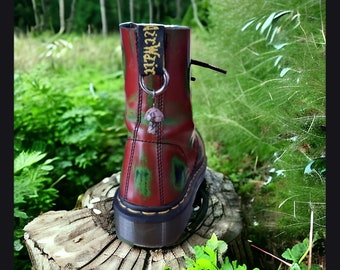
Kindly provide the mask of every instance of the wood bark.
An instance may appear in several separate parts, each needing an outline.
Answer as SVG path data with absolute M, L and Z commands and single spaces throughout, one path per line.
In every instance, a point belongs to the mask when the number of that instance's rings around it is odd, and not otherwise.
M 72 0 L 71 5 L 70 11 L 70 15 L 68 19 L 67 20 L 67 30 L 66 30 L 69 34 L 72 31 L 74 18 L 75 17 L 76 5 L 76 0 Z
M 35 24 L 34 28 L 40 30 L 39 28 L 40 28 L 39 16 L 38 14 L 36 2 L 35 0 L 32 0 L 33 12 L 34 12 Z
M 117 5 L 118 19 L 119 24 L 123 23 L 122 22 L 122 14 L 120 0 L 117 0 Z
M 176 0 L 176 19 L 179 20 L 180 20 L 181 16 L 181 0 Z
M 148 0 L 149 14 L 149 23 L 152 23 L 153 21 L 153 7 L 152 0 Z
M 193 10 L 194 19 L 199 27 L 203 30 L 204 30 L 204 27 L 200 21 L 198 14 L 197 5 L 195 1 L 196 0 L 191 0 L 191 2 Z
M 48 22 L 49 16 L 46 8 L 46 4 L 45 0 L 41 0 L 40 2 L 41 2 L 42 15 L 42 19 L 41 26 L 42 30 L 47 30 L 49 27 Z
M 129 6 L 130 20 L 132 23 L 134 20 L 134 0 L 129 0 Z
M 205 177 L 209 201 L 208 209 L 201 226 L 188 238 L 176 246 L 159 249 L 147 249 L 131 246 L 119 240 L 116 235 L 113 219 L 112 199 L 119 185 L 120 172 L 106 178 L 86 191 L 82 197 L 79 208 L 70 210 L 50 211 L 38 216 L 24 227 L 25 244 L 35 270 L 52 269 L 80 269 L 84 270 L 95 269 L 145 270 L 143 269 L 160 270 L 167 266 L 174 270 L 185 268 L 185 257 L 194 258 L 194 245 L 204 245 L 214 232 L 218 238 L 228 243 L 236 239 L 242 230 L 242 225 L 240 199 L 236 193 L 232 184 L 225 176 L 208 168 Z
M 106 15 L 105 0 L 100 0 L 100 9 L 101 13 L 102 29 L 102 33 L 104 37 L 107 37 L 107 22 Z
M 58 34 L 63 34 L 65 30 L 65 11 L 64 0 L 59 0 L 59 12 L 60 24 L 60 28 Z

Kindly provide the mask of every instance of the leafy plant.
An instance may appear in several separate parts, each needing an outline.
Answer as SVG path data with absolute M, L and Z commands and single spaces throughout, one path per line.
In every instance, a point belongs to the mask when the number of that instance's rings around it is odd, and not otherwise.
M 218 240 L 216 235 L 217 234 L 213 233 L 210 239 L 207 240 L 206 244 L 201 246 L 197 245 L 194 247 L 195 255 L 194 259 L 187 257 L 185 261 L 187 270 L 246 270 L 248 266 L 244 265 L 238 265 L 237 260 L 232 261 L 228 260 L 230 259 L 226 256 L 223 261 L 223 255 L 227 250 L 228 246 L 227 243 L 222 240 Z M 171 268 L 165 266 L 164 270 L 171 270 Z M 259 270 L 258 268 L 254 268 L 254 270 Z
M 188 258 L 186 259 L 187 269 L 217 269 L 218 265 L 217 267 L 218 262 L 221 263 L 221 256 L 227 249 L 227 245 L 224 241 L 218 240 L 216 235 L 212 234 L 211 238 L 207 241 L 205 246 L 196 246 L 194 247 L 196 259 L 195 260 Z
M 282 255 L 282 257 L 292 262 L 291 266 L 290 264 L 290 269 L 294 269 L 298 270 L 303 269 L 307 269 L 307 267 L 304 261 L 310 249 L 309 240 L 310 239 L 306 238 L 300 243 L 298 243 L 291 248 L 292 249 L 288 248 L 287 249 Z M 311 269 L 320 269 L 320 267 L 316 268 L 315 266 Z
M 311 159 L 306 166 L 304 172 L 304 174 L 310 174 L 315 173 L 321 177 L 326 175 L 326 158 L 325 156 L 321 156 L 321 157 L 315 159 Z
M 44 67 L 40 67 L 28 74 L 15 73 L 15 106 L 14 110 L 15 116 L 14 126 L 15 132 L 15 144 L 23 149 L 32 149 L 46 152 L 50 156 L 59 157 L 54 160 L 54 169 L 52 173 L 55 179 L 61 175 L 65 174 L 65 181 L 57 185 L 62 190 L 60 202 L 69 204 L 62 208 L 71 208 L 74 204 L 78 195 L 84 190 L 95 182 L 113 172 L 120 170 L 125 134 L 123 122 L 123 95 L 117 92 L 109 95 L 106 90 L 96 89 L 100 84 L 91 83 L 89 87 L 75 84 L 67 83 L 67 87 L 54 84 L 60 77 L 55 74 L 47 79 L 41 75 L 50 71 Z M 71 190 L 67 186 L 73 186 L 79 190 L 79 194 L 68 194 L 63 191 Z M 120 91 L 121 79 L 120 74 L 117 73 L 113 79 L 117 81 L 115 85 Z
M 50 40 L 54 38 L 42 35 L 34 38 L 27 36 L 15 39 L 14 107 L 14 148 L 16 163 L 25 164 L 24 168 L 16 167 L 15 180 L 15 269 L 25 270 L 30 264 L 27 252 L 22 243 L 23 232 L 22 228 L 32 219 L 44 211 L 64 209 L 72 209 L 76 203 L 77 197 L 89 187 L 112 173 L 120 170 L 126 133 L 124 126 L 124 104 L 123 83 L 121 67 L 121 55 L 114 50 L 108 54 L 102 51 L 109 52 L 119 44 L 119 38 L 107 41 L 100 38 L 88 38 L 65 36 L 63 42 L 58 41 L 57 47 L 52 46 L 46 51 L 44 39 Z
M 303 2 L 294 0 L 288 1 L 245 1 L 234 5 L 233 1 L 211 0 L 209 13 L 211 24 L 204 41 L 200 40 L 196 58 L 208 55 L 207 61 L 228 70 L 226 77 L 192 69 L 197 79 L 192 85 L 193 104 L 204 104 L 204 110 L 200 109 L 201 105 L 194 107 L 196 125 L 205 140 L 209 166 L 222 172 L 233 182 L 237 193 L 242 197 L 243 213 L 249 237 L 269 250 L 282 250 L 286 246 L 291 246 L 293 241 L 302 238 L 308 231 L 310 205 L 315 205 L 316 228 L 322 236 L 325 229 L 325 185 L 326 181 L 325 142 L 326 135 L 325 96 L 325 2 L 317 0 Z M 255 260 L 267 260 L 262 257 L 256 257 Z M 287 202 L 278 209 L 281 201 Z
M 284 261 L 283 259 L 279 258 L 272 254 L 252 244 L 250 245 L 255 248 L 279 261 L 283 264 L 287 266 L 291 270 L 307 270 L 305 269 L 314 270 L 320 270 L 322 269 L 319 265 L 310 263 L 312 262 L 312 256 L 311 252 L 313 244 L 320 238 L 316 232 L 312 241 L 306 237 L 303 241 L 296 244 L 291 248 L 287 248 L 282 254 L 281 256 L 291 262 Z M 308 256 L 309 253 L 309 258 Z
M 185 261 L 186 267 L 182 270 L 247 270 L 247 266 L 244 264 L 240 266 L 236 260 L 231 261 L 227 255 L 223 260 L 223 255 L 227 252 L 228 244 L 222 240 L 218 240 L 216 234 L 213 233 L 210 239 L 206 243 L 205 245 L 198 245 L 194 246 L 195 258 L 193 259 L 186 256 Z M 317 232 L 311 242 L 307 237 L 303 241 L 296 244 L 291 248 L 287 248 L 282 254 L 283 258 L 292 262 L 288 262 L 252 244 L 250 245 L 255 248 L 279 261 L 291 270 L 307 270 L 307 266 L 309 270 L 319 270 L 323 268 L 315 264 L 311 264 L 311 252 L 313 244 L 320 239 Z M 164 270 L 171 270 L 171 268 L 165 265 Z M 253 270 L 260 270 L 257 267 Z
M 53 167 L 52 162 L 56 159 L 44 159 L 48 155 L 42 152 L 32 151 L 28 152 L 22 151 L 15 157 L 14 164 L 14 218 L 15 222 L 14 235 L 14 256 L 16 259 L 16 264 L 20 264 L 21 260 L 20 259 L 23 255 L 27 255 L 22 242 L 23 240 L 23 228 L 28 222 L 41 213 L 50 209 L 58 195 L 58 190 L 54 188 L 55 182 L 50 178 L 50 174 L 54 167 Z M 17 269 L 25 269 L 24 266 L 17 266 Z M 27 264 L 24 261 L 23 265 Z

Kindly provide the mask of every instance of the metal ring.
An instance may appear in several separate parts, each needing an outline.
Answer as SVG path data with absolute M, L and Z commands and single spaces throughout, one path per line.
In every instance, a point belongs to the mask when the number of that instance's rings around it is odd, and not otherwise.
M 163 74 L 163 84 L 160 88 L 156 90 L 152 90 L 150 89 L 145 85 L 144 80 L 142 75 L 139 75 L 139 83 L 141 87 L 146 93 L 150 95 L 154 95 L 154 96 L 162 93 L 168 85 L 169 81 L 169 75 L 165 68 L 163 68 L 164 73 Z

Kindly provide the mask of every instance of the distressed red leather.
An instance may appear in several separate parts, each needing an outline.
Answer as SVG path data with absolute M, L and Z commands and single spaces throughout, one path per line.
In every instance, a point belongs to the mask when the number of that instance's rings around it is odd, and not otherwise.
M 114 200 L 117 236 L 126 241 L 136 245 L 154 247 L 161 247 L 175 242 L 180 235 L 189 219 L 193 201 L 199 186 L 203 182 L 206 166 L 206 156 L 203 142 L 195 127 L 193 120 L 190 87 L 190 28 L 182 26 L 164 26 L 164 54 L 163 65 L 169 76 L 168 84 L 162 93 L 155 95 L 148 94 L 141 88 L 138 58 L 138 51 L 137 24 L 131 23 L 125 23 L 120 25 L 121 40 L 124 66 L 126 107 L 125 114 L 125 121 L 128 132 L 128 137 L 126 142 L 119 189 Z M 131 236 L 130 240 L 128 234 L 140 233 L 138 229 L 133 229 L 143 223 L 143 229 L 149 223 L 156 227 L 176 224 L 177 216 L 179 227 L 166 229 L 175 231 L 169 233 L 169 239 L 164 240 L 164 235 L 157 235 L 157 229 L 153 228 L 155 235 L 151 243 L 138 235 Z M 141 76 L 147 88 L 156 90 L 161 88 L 164 83 L 164 75 L 155 75 Z M 154 107 L 163 114 L 152 126 L 154 133 L 147 132 L 151 123 L 145 117 L 146 111 Z M 129 227 L 127 223 L 132 226 L 130 230 L 122 227 Z M 148 59 L 154 56 L 149 54 Z

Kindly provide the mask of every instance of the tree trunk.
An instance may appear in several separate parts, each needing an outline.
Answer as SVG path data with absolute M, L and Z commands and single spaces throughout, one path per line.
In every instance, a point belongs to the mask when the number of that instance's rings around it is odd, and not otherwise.
M 39 18 L 37 9 L 36 2 L 35 0 L 32 0 L 32 4 L 34 13 L 35 22 L 35 26 L 32 28 L 39 30 L 40 22 L 39 23 Z
M 149 10 L 149 23 L 152 23 L 153 21 L 153 9 L 152 0 L 148 0 Z
M 65 13 L 64 0 L 59 0 L 59 9 L 60 25 L 60 29 L 58 34 L 62 34 L 65 30 Z
M 47 0 L 41 0 L 41 6 L 43 14 L 42 19 L 43 17 L 43 20 L 41 24 L 42 30 L 45 30 L 49 28 L 48 21 L 48 16 L 49 18 L 48 13 L 46 7 L 46 3 L 45 1 Z
M 197 6 L 195 0 L 191 0 L 192 5 L 193 9 L 194 20 L 195 20 L 198 26 L 203 30 L 205 30 L 199 19 L 197 10 Z
M 181 0 L 176 0 L 176 19 L 179 21 L 181 17 Z
M 72 0 L 71 4 L 70 15 L 67 21 L 67 30 L 66 30 L 69 34 L 72 30 L 73 26 L 73 22 L 75 14 L 76 4 L 76 0 Z
M 129 0 L 129 7 L 130 17 L 130 21 L 133 22 L 134 20 L 134 2 L 133 0 Z
M 101 19 L 102 23 L 102 33 L 104 37 L 107 37 L 107 22 L 106 15 L 105 0 L 100 0 Z
M 122 23 L 122 16 L 121 7 L 120 0 L 117 0 L 117 5 L 118 19 L 119 24 Z
M 161 5 L 160 0 L 155 0 L 156 14 L 156 21 L 159 22 L 160 20 L 161 9 Z
M 228 244 L 238 238 L 242 230 L 242 220 L 240 210 L 240 199 L 235 192 L 232 182 L 220 173 L 215 172 L 208 168 L 205 177 L 207 197 L 207 211 L 196 230 L 190 230 L 189 224 L 185 236 L 179 244 L 174 246 L 160 249 L 146 249 L 129 245 L 119 240 L 116 235 L 115 231 L 112 202 L 113 197 L 119 185 L 120 173 L 114 174 L 110 177 L 105 178 L 100 182 L 86 191 L 79 202 L 79 207 L 70 211 L 50 211 L 38 216 L 24 227 L 25 244 L 35 270 L 49 269 L 53 270 L 57 269 L 108 270 L 141 270 L 146 269 L 163 270 L 166 265 L 174 270 L 184 269 L 186 257 L 194 257 L 194 246 L 199 245 L 204 245 L 214 232 L 219 240 L 223 240 Z M 242 247 L 238 243 L 237 248 Z

